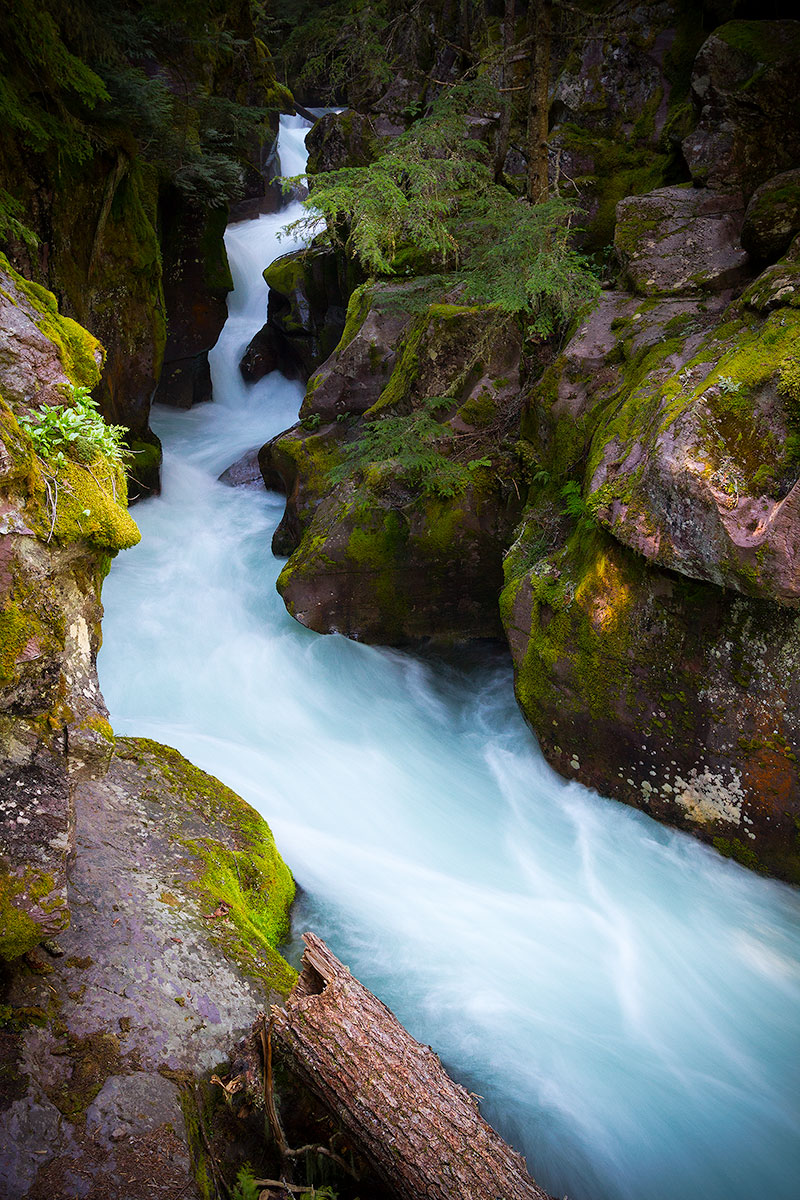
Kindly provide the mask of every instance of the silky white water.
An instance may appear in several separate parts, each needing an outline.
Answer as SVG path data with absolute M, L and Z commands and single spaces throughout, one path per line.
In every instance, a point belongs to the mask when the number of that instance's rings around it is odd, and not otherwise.
M 483 1113 L 527 1155 L 531 1169 L 550 1192 L 577 1200 L 795 1200 L 800 1166 L 800 893 L 747 872 L 697 843 L 552 774 L 515 707 L 506 658 L 463 654 L 444 662 L 310 634 L 287 615 L 273 585 L 281 564 L 270 553 L 270 535 L 283 510 L 283 498 L 255 489 L 229 489 L 215 480 L 224 467 L 294 421 L 302 389 L 277 374 L 245 387 L 237 361 L 267 312 L 261 269 L 290 246 L 276 231 L 301 211 L 296 207 L 231 227 L 226 237 L 236 288 L 212 363 L 215 403 L 184 412 L 159 409 L 153 423 L 165 443 L 164 494 L 135 508 L 143 543 L 116 561 L 106 585 L 101 681 L 117 733 L 146 735 L 171 744 L 238 791 L 265 815 L 303 891 L 295 925 L 314 928 L 421 1040 L 432 1044 L 455 1075 L 483 1097 Z M 284 121 L 281 148 L 285 174 L 302 169 L 302 122 Z

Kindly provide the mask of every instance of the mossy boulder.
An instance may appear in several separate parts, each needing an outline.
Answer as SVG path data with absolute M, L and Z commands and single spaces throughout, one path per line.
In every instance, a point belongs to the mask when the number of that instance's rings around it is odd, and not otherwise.
M 397 348 L 414 316 L 404 302 L 413 284 L 371 282 L 358 286 L 350 297 L 342 336 L 335 350 L 322 367 L 310 380 L 300 413 L 301 420 L 317 416 L 324 422 L 354 414 L 363 414 L 376 403 L 392 375 L 397 356 Z
M 282 491 L 286 496 L 286 510 L 273 536 L 272 547 L 273 553 L 279 556 L 288 556 L 297 548 L 321 501 L 331 490 L 330 474 L 342 461 L 341 445 L 344 431 L 341 427 L 328 425 L 317 428 L 319 422 L 309 419 L 307 429 L 301 422 L 276 437 L 260 449 L 258 458 L 261 475 L 267 489 Z
M 743 303 L 763 314 L 768 314 L 776 309 L 788 307 L 793 308 L 800 307 L 800 252 L 773 264 L 760 274 L 745 291 L 742 297 Z
M 621 263 L 625 282 L 640 295 L 655 295 L 721 291 L 735 287 L 747 277 L 748 257 L 741 244 L 740 235 L 744 213 L 740 199 L 729 194 L 685 187 L 660 188 L 645 195 L 626 197 L 617 206 L 614 245 Z
M 381 154 L 384 141 L 377 134 L 372 116 L 349 109 L 340 113 L 327 113 L 317 121 L 307 135 L 306 144 L 309 153 L 307 169 L 309 175 L 345 168 L 367 166 Z
M 742 231 L 742 245 L 759 262 L 771 262 L 782 256 L 800 230 L 800 169 L 780 173 L 758 188 L 748 203 Z
M 140 534 L 127 511 L 125 476 L 118 464 L 98 454 L 92 462 L 41 459 L 17 418 L 43 405 L 68 403 L 73 386 L 93 387 L 99 379 L 103 348 L 85 329 L 60 314 L 53 294 L 27 281 L 3 260 L 0 264 L 0 322 L 7 335 L 0 345 L 0 704 L 0 801 L 5 817 L 0 838 L 0 879 L 5 937 L 0 938 L 0 957 L 14 957 L 65 926 L 69 918 L 65 897 L 65 869 L 72 842 L 72 812 L 69 781 L 103 772 L 111 755 L 113 739 L 97 680 L 96 656 L 100 641 L 100 587 L 114 553 L 137 542 Z
M 99 383 L 105 352 L 99 341 L 75 321 L 59 313 L 56 297 L 40 285 L 27 279 L 12 267 L 5 255 L 0 254 L 0 389 L 8 402 L 26 408 L 45 403 L 62 403 L 72 384 L 93 388 Z
M 578 231 L 577 238 L 587 250 L 600 251 L 613 244 L 617 204 L 627 196 L 646 193 L 673 181 L 669 155 L 648 146 L 639 146 L 622 138 L 603 137 L 570 122 L 564 122 L 554 129 L 550 142 L 555 157 L 566 179 L 558 185 L 564 195 L 574 199 L 582 211 L 582 230 Z
M 266 368 L 272 370 L 274 361 L 281 367 L 308 377 L 332 352 L 340 340 L 345 324 L 348 299 L 357 282 L 356 269 L 331 250 L 317 247 L 281 256 L 265 270 L 264 277 L 270 289 L 267 324 L 253 339 L 241 363 L 246 378 L 257 378 L 252 369 L 251 359 L 264 343 L 272 349 Z
M 698 52 L 692 75 L 692 98 L 699 116 L 695 130 L 684 139 L 683 151 L 695 182 L 717 189 L 740 192 L 747 200 L 759 186 L 778 173 L 795 168 L 800 160 L 800 127 L 797 122 L 796 84 L 800 61 L 800 21 L 776 20 L 730 21 L 716 29 Z
M 534 507 L 505 565 L 507 579 L 500 606 L 514 661 L 517 698 L 548 760 L 560 773 L 691 832 L 748 865 L 796 882 L 800 879 L 800 844 L 796 835 L 800 814 L 799 729 L 800 625 L 796 614 L 764 601 L 752 600 L 657 569 L 600 531 L 576 533 L 556 547 L 541 545 L 530 554 L 542 516 Z
M 71 1189 L 102 1195 L 122 1194 L 141 1200 L 152 1193 L 153 1172 L 173 1194 L 196 1195 L 192 1156 L 198 1152 L 197 1172 L 202 1175 L 203 1140 L 230 1144 L 219 1085 L 207 1085 L 210 1074 L 226 1075 L 224 1064 L 259 1013 L 286 996 L 296 977 L 277 949 L 286 937 L 294 884 L 264 820 L 239 797 L 171 749 L 148 740 L 120 739 L 107 777 L 75 788 L 75 840 L 79 852 L 68 868 L 65 897 L 73 917 L 50 964 L 37 957 L 3 979 L 0 1001 L 8 1070 L 0 1080 L 0 1109 L 13 1138 L 0 1163 L 0 1191 L 13 1200 L 42 1189 L 46 1180 L 69 1177 Z M 231 1120 L 240 1162 L 242 1144 L 263 1145 L 263 1112 Z
M 521 333 L 514 319 L 490 309 L 436 303 L 407 318 L 407 328 L 386 386 L 363 416 L 322 424 L 316 433 L 296 429 L 278 439 L 269 452 L 269 465 L 279 465 L 290 496 L 283 528 L 295 548 L 277 583 L 291 615 L 318 632 L 339 632 L 362 641 L 396 644 L 427 638 L 449 641 L 498 635 L 497 599 L 503 550 L 520 510 L 520 493 L 512 478 L 518 465 L 514 453 L 521 403 L 520 363 Z M 326 366 L 305 401 L 312 420 L 316 395 L 328 385 L 328 370 L 335 373 L 360 335 L 356 331 Z M 393 450 L 381 449 L 382 436 L 399 439 Z
M 675 348 L 597 422 L 588 457 L 586 498 L 591 511 L 620 540 L 652 561 L 694 578 L 707 580 L 750 595 L 794 605 L 800 602 L 800 564 L 795 556 L 800 532 L 800 465 L 796 445 L 800 339 L 800 316 L 795 309 L 782 309 L 765 318 L 734 306 L 705 336 L 677 336 Z
M 522 434 L 537 462 L 554 480 L 563 482 L 584 466 L 594 433 L 607 412 L 627 412 L 625 400 L 655 374 L 670 370 L 670 364 L 678 365 L 684 344 L 688 350 L 701 340 L 703 332 L 718 322 L 723 302 L 715 298 L 706 301 L 694 296 L 642 300 L 625 292 L 603 291 L 595 308 L 575 320 L 562 348 L 528 395 L 522 421 Z
M 700 16 L 688 6 L 653 9 L 631 6 L 623 12 L 605 17 L 579 45 L 570 44 L 555 86 L 551 112 L 550 156 L 552 180 L 563 194 L 574 198 L 582 213 L 578 237 L 589 250 L 602 250 L 613 243 L 616 205 L 627 196 L 643 194 L 690 178 L 679 145 L 695 124 L 688 100 L 692 62 L 704 38 Z

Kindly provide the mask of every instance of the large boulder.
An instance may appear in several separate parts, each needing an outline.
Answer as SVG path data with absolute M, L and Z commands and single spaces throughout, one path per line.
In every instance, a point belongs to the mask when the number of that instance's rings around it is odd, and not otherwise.
M 412 319 L 383 392 L 363 416 L 321 424 L 319 430 L 297 427 L 262 452 L 262 470 L 278 470 L 288 491 L 287 514 L 279 530 L 276 550 L 293 551 L 277 583 L 291 615 L 317 632 L 339 632 L 363 641 L 398 644 L 428 637 L 446 641 L 499 635 L 496 601 L 502 573 L 502 554 L 520 510 L 520 494 L 512 479 L 516 464 L 512 446 L 520 412 L 520 332 L 514 320 L 493 310 L 435 303 Z M 327 386 L 324 371 L 317 387 L 307 396 L 305 425 L 312 423 L 315 398 Z
M 216 1154 L 224 1143 L 224 1115 L 210 1132 L 211 1116 L 217 1105 L 224 1110 L 221 1088 L 198 1091 L 211 1072 L 219 1069 L 258 1014 L 287 994 L 295 975 L 275 949 L 287 934 L 293 883 L 264 821 L 235 794 L 167 747 L 139 739 L 120 739 L 107 777 L 75 788 L 75 856 L 68 870 L 65 896 L 73 917 L 48 961 L 37 955 L 3 984 L 3 1071 L 0 1080 L 0 1119 L 7 1134 L 0 1162 L 0 1193 L 9 1200 L 38 1195 L 151 1200 L 154 1175 L 171 1194 L 200 1199 L 208 1143 L 213 1137 Z M 263 1116 L 250 1123 L 237 1119 L 237 1139 L 255 1136 L 260 1158 L 263 1153 Z
M 701 339 L 676 337 L 672 348 L 663 343 L 659 362 L 653 357 L 646 378 L 625 394 L 624 403 L 600 416 L 588 456 L 587 501 L 599 520 L 620 540 L 649 560 L 679 572 L 751 595 L 795 605 L 800 604 L 800 461 L 796 448 L 798 407 L 800 403 L 800 312 L 780 308 L 765 318 L 748 310 L 733 309 Z
M 772 262 L 788 250 L 793 239 L 800 231 L 800 168 L 777 175 L 758 188 L 751 198 L 746 209 L 742 231 L 742 245 L 755 259 L 764 262 Z
M 370 164 L 381 153 L 382 141 L 376 131 L 374 117 L 349 109 L 340 113 L 327 113 L 317 121 L 307 135 L 306 142 L 308 153 L 307 172 L 312 175 L 343 168 L 364 166 Z
M 745 865 L 799 882 L 800 868 L 796 830 L 800 814 L 800 689 L 800 626 L 797 615 L 767 602 L 749 599 L 657 569 L 601 532 L 579 531 L 556 548 L 541 543 L 541 514 L 534 507 L 506 561 L 506 585 L 500 604 L 514 662 L 517 698 L 549 762 L 561 773 L 703 838 Z
M 240 365 L 243 375 L 251 381 L 277 366 L 289 373 L 298 373 L 306 378 L 325 360 L 338 344 L 344 329 L 349 296 L 355 285 L 354 268 L 344 264 L 332 250 L 314 247 L 280 256 L 265 270 L 264 277 L 270 289 L 267 323 L 251 340 Z
M 96 675 L 96 656 L 100 641 L 100 585 L 114 553 L 137 542 L 140 534 L 125 507 L 125 479 L 119 467 L 102 457 L 86 465 L 67 457 L 60 464 L 40 460 L 18 418 L 43 404 L 65 403 L 73 387 L 94 387 L 99 379 L 103 352 L 98 342 L 76 323 L 60 315 L 53 295 L 27 281 L 0 258 L 0 325 L 7 333 L 0 342 L 0 725 L 0 926 L 0 958 L 14 959 L 66 925 L 69 919 L 65 893 L 66 861 L 73 844 L 71 785 L 83 776 L 103 773 L 110 756 L 113 740 Z
M 747 200 L 759 186 L 774 175 L 796 167 L 800 159 L 800 126 L 797 121 L 797 79 L 800 68 L 800 21 L 730 21 L 716 29 L 702 47 L 695 62 L 692 78 L 692 97 L 700 117 L 694 130 L 683 141 L 683 151 L 694 180 L 715 189 L 740 192 Z
M 363 284 L 353 293 L 348 306 L 346 323 L 339 344 L 317 373 L 309 381 L 308 390 L 300 411 L 301 420 L 315 415 L 327 421 L 349 414 L 362 414 L 375 404 L 391 376 L 397 357 L 397 348 L 412 319 L 412 315 L 405 303 L 406 292 L 413 289 L 401 283 Z
M 690 65 L 702 38 L 700 16 L 688 8 L 678 11 L 673 4 L 659 3 L 645 6 L 629 5 L 588 29 L 584 40 L 570 50 L 554 85 L 549 143 L 551 180 L 563 195 L 573 198 L 581 211 L 579 238 L 591 249 L 605 249 L 613 240 L 616 205 L 625 197 L 689 179 L 679 144 L 694 124 L 688 100 Z
M 687 187 L 667 187 L 643 195 L 627 197 L 618 204 L 614 244 L 621 262 L 626 281 L 633 290 L 642 295 L 654 295 L 724 291 L 740 283 L 747 277 L 748 257 L 739 240 L 745 211 L 737 195 Z

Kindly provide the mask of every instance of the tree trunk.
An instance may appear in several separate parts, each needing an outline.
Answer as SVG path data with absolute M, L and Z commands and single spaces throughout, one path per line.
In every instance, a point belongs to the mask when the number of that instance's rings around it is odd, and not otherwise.
M 406 1200 L 549 1200 L 526 1172 L 524 1160 L 479 1116 L 476 1098 L 450 1079 L 432 1049 L 413 1040 L 388 1009 L 349 973 L 315 934 L 304 934 L 306 944 L 301 975 L 284 1008 L 272 1008 L 272 1027 L 291 1062 L 290 1067 L 336 1118 L 384 1183 Z
M 502 182 L 504 165 L 509 143 L 512 106 L 512 97 L 509 89 L 512 77 L 511 62 L 511 52 L 514 40 L 515 26 L 515 0 L 505 0 L 503 27 L 503 54 L 500 79 L 500 85 L 503 102 L 494 171 L 495 182 Z
M 536 203 L 547 198 L 549 186 L 548 169 L 549 101 L 550 67 L 552 31 L 552 0 L 532 0 L 530 11 L 534 47 L 527 126 L 528 174 L 527 194 L 530 201 Z

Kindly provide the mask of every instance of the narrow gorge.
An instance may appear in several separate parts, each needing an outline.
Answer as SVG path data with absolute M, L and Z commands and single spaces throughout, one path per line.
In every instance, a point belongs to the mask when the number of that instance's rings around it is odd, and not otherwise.
M 130 255 L 103 228 L 129 220 L 117 201 L 142 167 L 113 163 L 90 248 L 55 238 L 49 268 L 14 224 L 0 266 L 3 526 L 0 1060 L 0 1192 L 10 1197 L 393 1198 L 403 1194 L 279 1048 L 273 1080 L 261 1017 L 295 985 L 303 931 L 312 929 L 470 1093 L 547 1194 L 579 1200 L 794 1197 L 797 1155 L 800 968 L 797 567 L 798 244 L 800 133 L 792 99 L 800 26 L 780 10 L 765 17 L 671 3 L 574 7 L 507 3 L 451 5 L 280 5 L 234 22 L 248 82 L 216 63 L 214 88 L 253 107 L 266 85 L 273 111 L 258 150 L 241 139 L 249 176 L 226 210 L 183 200 L 151 176 L 157 304 L 145 298 L 133 354 L 124 304 L 77 313 L 63 263 L 84 264 L 98 296 Z M 546 40 L 550 210 L 527 201 L 534 160 L 527 89 Z M 273 1090 L 291 1141 L 325 1144 L 291 1165 L 270 1112 Z M 443 1175 L 436 1196 L 491 1197 Z M 150 367 L 140 369 L 155 309 L 163 326 Z M 383 45 L 378 65 L 353 64 L 353 36 L 367 56 Z M 33 224 L 53 197 L 33 181 Z M 269 31 L 292 98 L 259 39 Z M 428 1120 L 425 1106 L 397 1122 Z

